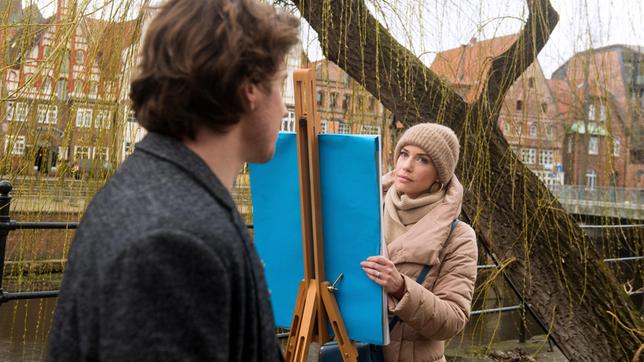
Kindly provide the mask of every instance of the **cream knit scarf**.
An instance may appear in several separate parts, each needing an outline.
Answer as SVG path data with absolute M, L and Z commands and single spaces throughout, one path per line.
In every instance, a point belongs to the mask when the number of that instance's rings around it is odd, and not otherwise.
M 396 191 L 395 186 L 391 186 L 387 192 L 385 197 L 384 218 L 384 225 L 385 241 L 388 244 L 404 233 L 426 215 L 435 207 L 436 207 L 443 198 L 446 190 L 442 189 L 433 193 L 425 193 L 413 199 L 404 194 L 400 194 Z

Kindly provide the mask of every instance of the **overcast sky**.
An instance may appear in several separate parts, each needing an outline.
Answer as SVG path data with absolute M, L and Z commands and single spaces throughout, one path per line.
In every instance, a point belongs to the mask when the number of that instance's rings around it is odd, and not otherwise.
M 377 18 L 387 25 L 391 32 L 427 64 L 431 64 L 437 51 L 453 48 L 466 43 L 473 37 L 480 40 L 519 32 L 528 14 L 525 0 L 367 0 Z M 547 77 L 577 51 L 614 44 L 644 45 L 644 1 L 638 0 L 552 0 L 553 7 L 559 12 L 560 20 L 549 41 L 539 55 L 539 60 Z M 118 0 L 79 0 L 79 4 L 88 4 L 87 9 L 97 17 L 113 14 L 133 2 Z M 314 31 L 303 27 L 303 40 L 312 60 L 322 58 Z M 34 0 L 45 16 L 50 16 L 55 9 L 56 0 Z M 22 0 L 26 4 L 33 0 Z

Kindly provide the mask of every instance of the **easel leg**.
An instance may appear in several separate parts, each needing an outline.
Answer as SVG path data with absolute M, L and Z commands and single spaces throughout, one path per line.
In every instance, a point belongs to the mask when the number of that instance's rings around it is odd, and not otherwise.
M 285 354 L 285 361 L 292 361 L 295 350 L 301 324 L 306 299 L 307 285 L 306 281 L 302 280 L 300 283 L 294 312 L 288 339 Z
M 347 362 L 352 362 L 357 361 L 358 353 L 356 348 L 349 338 L 348 333 L 342 319 L 335 297 L 329 289 L 331 283 L 327 282 L 322 283 L 320 290 L 322 301 L 333 330 L 344 361 Z
M 317 281 L 314 279 L 310 281 L 306 295 L 306 299 L 300 327 L 298 333 L 295 352 L 292 361 L 305 362 L 307 358 L 309 348 L 312 338 L 313 329 L 317 310 L 317 297 L 316 295 L 318 291 Z

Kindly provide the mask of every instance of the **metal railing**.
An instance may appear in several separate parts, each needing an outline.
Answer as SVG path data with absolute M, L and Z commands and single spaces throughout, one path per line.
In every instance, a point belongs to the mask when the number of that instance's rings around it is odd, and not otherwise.
M 644 188 L 605 187 L 594 187 L 590 188 L 583 185 L 548 185 L 549 190 L 560 200 L 574 200 L 580 202 L 609 203 L 615 203 L 622 204 L 626 208 L 644 208 Z
M 59 290 L 22 292 L 6 292 L 2 287 L 5 259 L 5 249 L 9 232 L 17 230 L 36 229 L 65 229 L 63 230 L 76 229 L 79 223 L 73 222 L 19 222 L 10 219 L 10 208 L 12 196 L 10 194 L 13 188 L 10 182 L 6 181 L 0 181 L 0 306 L 4 303 L 13 300 L 19 300 L 58 297 Z M 470 315 L 480 315 L 494 313 L 503 313 L 526 309 L 531 312 L 531 306 L 523 301 L 523 298 L 518 294 L 517 295 L 522 301 L 520 304 L 472 311 Z M 603 259 L 607 263 L 631 261 L 636 261 L 644 259 L 644 256 Z M 499 267 L 495 264 L 477 265 L 477 270 L 493 269 Z M 520 341 L 525 341 L 525 327 L 522 323 L 520 330 Z M 628 228 L 635 227 L 642 228 L 644 225 L 612 225 L 616 227 Z M 592 228 L 598 225 L 581 225 L 582 228 Z M 629 295 L 644 294 L 643 289 Z M 247 224 L 248 229 L 253 229 L 253 224 Z M 518 289 L 514 291 L 518 293 Z M 242 194 L 247 195 L 247 192 Z

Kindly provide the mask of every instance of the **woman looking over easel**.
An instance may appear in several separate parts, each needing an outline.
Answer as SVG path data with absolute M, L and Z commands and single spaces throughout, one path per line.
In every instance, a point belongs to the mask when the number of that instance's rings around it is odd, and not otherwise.
M 369 278 L 381 286 L 388 295 L 388 306 L 391 330 L 391 343 L 383 348 L 385 361 L 444 361 L 444 341 L 459 333 L 469 319 L 477 268 L 477 249 L 475 233 L 471 227 L 458 219 L 462 207 L 463 188 L 454 174 L 459 155 L 459 141 L 450 128 L 438 124 L 424 123 L 412 127 L 405 132 L 397 143 L 394 153 L 395 169 L 383 177 L 383 187 L 386 193 L 384 211 L 384 236 L 389 257 L 373 256 L 362 262 L 361 266 Z

